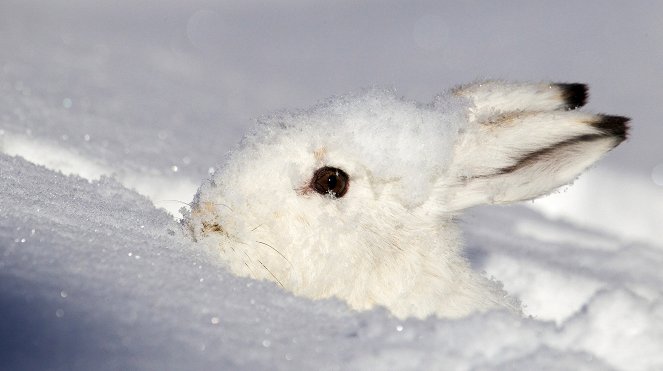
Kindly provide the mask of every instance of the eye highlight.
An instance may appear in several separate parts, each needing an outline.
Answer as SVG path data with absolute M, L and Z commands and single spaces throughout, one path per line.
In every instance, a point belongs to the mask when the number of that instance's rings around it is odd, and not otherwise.
M 348 190 L 349 180 L 347 173 L 340 169 L 326 166 L 316 170 L 311 180 L 311 187 L 318 193 L 322 195 L 329 195 L 340 198 L 344 196 Z

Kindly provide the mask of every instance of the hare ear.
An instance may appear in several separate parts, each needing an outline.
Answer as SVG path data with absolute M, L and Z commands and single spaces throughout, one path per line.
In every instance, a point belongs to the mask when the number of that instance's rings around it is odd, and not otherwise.
M 497 81 L 486 81 L 467 85 L 458 86 L 452 90 L 452 94 L 467 98 L 474 104 L 471 113 L 474 118 L 501 112 L 518 111 L 542 111 L 575 109 L 585 105 L 588 97 L 588 89 L 587 85 L 579 83 L 513 83 Z
M 442 192 L 451 197 L 446 203 L 451 211 L 485 203 L 500 204 L 535 198 L 571 181 L 607 152 L 626 139 L 628 128 L 628 118 L 618 116 L 596 115 L 578 111 L 560 110 L 531 111 L 527 110 L 509 111 L 495 110 L 493 106 L 483 102 L 479 109 L 484 111 L 501 112 L 490 115 L 479 114 L 456 144 L 453 163 L 444 184 L 439 184 Z M 539 108 L 544 104 L 532 97 L 521 99 L 521 103 Z M 515 107 L 515 103 L 492 98 L 484 101 L 498 102 L 500 107 Z M 569 106 L 559 102 L 555 107 L 564 109 Z

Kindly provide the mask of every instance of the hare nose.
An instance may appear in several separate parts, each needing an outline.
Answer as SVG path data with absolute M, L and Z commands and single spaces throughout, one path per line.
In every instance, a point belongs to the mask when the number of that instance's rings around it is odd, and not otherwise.
M 224 234 L 226 233 L 222 226 L 219 224 L 215 222 L 209 222 L 203 221 L 202 224 L 202 230 L 203 234 L 212 233 L 220 233 Z

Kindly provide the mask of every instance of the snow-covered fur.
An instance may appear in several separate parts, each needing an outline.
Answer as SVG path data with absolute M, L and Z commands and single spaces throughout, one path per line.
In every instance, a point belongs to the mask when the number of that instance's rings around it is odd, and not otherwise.
M 312 298 L 338 297 L 359 311 L 382 305 L 399 317 L 425 317 L 433 314 L 445 317 L 457 317 L 499 306 L 518 309 L 496 283 L 473 271 L 462 254 L 462 242 L 454 220 L 461 210 L 479 204 L 500 204 L 535 198 L 573 180 L 582 171 L 626 138 L 627 118 L 601 115 L 575 110 L 586 102 L 586 86 L 581 84 L 533 84 L 486 82 L 458 87 L 436 97 L 431 104 L 421 104 L 398 97 L 393 91 L 376 89 L 330 99 L 310 109 L 280 114 L 264 119 L 230 155 L 224 167 L 201 186 L 184 224 L 194 240 L 216 248 L 222 261 L 237 275 L 270 280 L 294 293 Z

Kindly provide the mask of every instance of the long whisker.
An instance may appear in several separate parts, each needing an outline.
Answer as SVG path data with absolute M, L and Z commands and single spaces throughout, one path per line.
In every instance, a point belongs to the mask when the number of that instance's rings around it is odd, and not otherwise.
M 279 284 L 282 288 L 286 288 L 284 286 L 281 282 L 265 265 L 260 259 L 256 259 L 269 273 Z M 273 249 L 287 261 L 292 265 L 288 259 L 283 256 L 280 252 L 264 242 L 256 241 L 257 242 L 268 246 L 272 248 Z M 251 261 L 252 260 L 246 252 L 247 251 L 243 251 L 244 255 Z M 249 245 L 241 241 L 236 241 L 239 243 L 245 245 Z
M 247 263 L 246 261 L 242 259 L 243 264 L 247 267 L 252 274 L 255 275 L 255 274 L 251 268 Z M 233 245 L 229 245 L 230 249 L 236 254 L 237 253 L 234 247 L 231 246 Z M 247 255 L 245 251 L 242 252 L 248 257 L 250 261 L 250 259 L 248 255 Z
M 284 286 L 272 272 L 258 259 L 258 261 L 270 274 L 279 284 L 283 289 L 284 287 Z
M 225 204 L 219 203 L 214 203 L 215 206 L 221 206 L 226 207 L 229 211 L 234 212 L 232 208 Z
M 162 202 L 175 202 L 180 203 L 187 206 L 192 207 L 192 204 L 190 203 L 185 202 L 178 200 L 172 200 L 169 199 L 165 200 L 159 200 Z
M 265 224 L 261 224 L 257 226 L 251 230 L 251 232 L 255 231 L 255 230 L 264 225 Z
M 269 247 L 278 254 L 292 266 L 292 263 L 278 250 L 272 246 L 264 242 L 260 241 L 255 241 L 258 243 Z
M 250 268 L 246 262 L 244 262 L 245 264 L 249 269 L 255 278 L 256 275 L 257 276 L 254 271 Z M 244 255 L 248 258 L 251 263 L 252 261 L 252 260 L 248 254 L 244 251 L 242 251 Z M 261 263 L 262 265 L 262 262 Z

